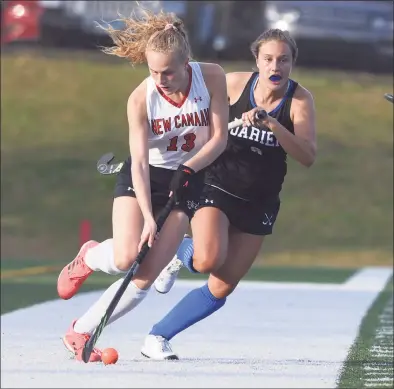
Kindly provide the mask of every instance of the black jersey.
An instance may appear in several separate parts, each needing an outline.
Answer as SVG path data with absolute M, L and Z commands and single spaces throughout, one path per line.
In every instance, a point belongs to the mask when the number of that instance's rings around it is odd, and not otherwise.
M 248 200 L 262 202 L 278 199 L 287 170 L 287 154 L 276 139 L 272 131 L 266 127 L 260 129 L 252 127 L 244 127 L 240 126 L 230 131 L 227 145 L 225 150 L 212 165 L 206 169 L 206 183 L 210 185 L 215 186 L 236 196 Z M 238 101 L 230 107 L 230 114 L 229 121 L 241 118 L 243 113 L 256 107 L 253 91 L 258 79 L 258 73 L 254 72 L 248 81 Z M 298 85 L 296 81 L 290 80 L 284 97 L 275 109 L 268 114 L 275 118 L 289 131 L 294 133 L 294 127 L 290 117 L 290 109 L 293 95 Z

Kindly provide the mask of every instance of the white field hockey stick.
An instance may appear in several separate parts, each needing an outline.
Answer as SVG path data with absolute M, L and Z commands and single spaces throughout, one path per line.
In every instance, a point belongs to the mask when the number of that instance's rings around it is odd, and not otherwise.
M 107 175 L 115 174 L 119 173 L 125 162 L 114 162 L 115 155 L 111 152 L 104 155 L 98 160 L 97 165 L 97 169 L 100 174 Z M 238 119 L 228 123 L 228 130 L 241 126 L 243 123 L 243 119 Z M 264 120 L 268 113 L 264 110 L 256 112 L 256 120 Z

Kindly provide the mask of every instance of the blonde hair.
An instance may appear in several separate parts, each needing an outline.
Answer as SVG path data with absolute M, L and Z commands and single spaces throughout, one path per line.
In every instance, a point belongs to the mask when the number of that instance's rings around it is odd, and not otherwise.
M 172 13 L 165 13 L 161 10 L 157 15 L 151 11 L 138 6 L 141 11 L 141 17 L 137 18 L 135 12 L 128 18 L 121 16 L 118 20 L 124 23 L 125 28 L 121 30 L 114 29 L 111 25 L 105 28 L 115 45 L 115 46 L 103 48 L 104 53 L 128 59 L 133 65 L 136 64 L 146 63 L 146 51 L 149 50 L 165 53 L 170 52 L 177 52 L 186 59 L 191 59 L 191 51 L 186 30 L 182 21 Z
M 287 43 L 291 50 L 293 63 L 295 63 L 298 56 L 298 49 L 295 41 L 290 35 L 288 31 L 283 31 L 279 29 L 269 29 L 261 34 L 251 45 L 251 51 L 255 58 L 258 58 L 259 50 L 262 44 L 269 41 L 281 41 Z

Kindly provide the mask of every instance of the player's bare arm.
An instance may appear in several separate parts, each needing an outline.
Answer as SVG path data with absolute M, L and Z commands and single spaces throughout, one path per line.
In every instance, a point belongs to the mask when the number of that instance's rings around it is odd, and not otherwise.
M 209 141 L 202 147 L 200 151 L 185 164 L 195 171 L 199 171 L 213 162 L 225 149 L 227 143 L 228 133 L 228 118 L 229 114 L 227 98 L 226 81 L 224 70 L 217 64 L 204 63 L 200 65 L 202 70 L 206 85 L 211 97 L 210 110 L 210 127 L 211 137 Z
M 294 127 L 294 135 L 290 132 L 275 119 L 268 117 L 269 127 L 285 151 L 293 158 L 304 166 L 309 167 L 314 163 L 316 155 L 316 138 L 315 115 L 315 110 L 313 98 L 310 92 L 299 85 L 295 93 L 290 114 L 291 114 Z
M 142 82 L 131 94 L 127 103 L 127 114 L 129 126 L 129 144 L 132 161 L 132 174 L 135 193 L 143 215 L 145 220 L 153 219 L 149 173 L 149 166 L 148 139 L 147 134 L 149 129 L 148 124 L 145 99 L 146 95 L 146 83 Z
M 262 124 L 271 129 L 283 149 L 293 158 L 304 166 L 308 167 L 312 166 L 315 160 L 317 147 L 316 142 L 315 108 L 313 98 L 310 92 L 306 89 L 299 85 L 294 95 L 290 114 L 294 125 L 294 135 L 289 131 L 274 118 L 270 116 L 261 121 L 256 121 L 254 118 L 255 111 L 262 109 L 258 107 L 246 113 L 247 120 L 257 126 Z
M 317 149 L 316 134 L 315 109 L 313 97 L 309 91 L 300 85 L 299 85 L 295 93 L 293 100 L 292 108 L 290 112 L 293 120 L 295 137 L 300 148 L 300 149 L 295 148 L 291 151 L 291 142 L 288 148 L 288 153 L 295 159 L 306 166 L 311 166 L 315 161 Z M 286 150 L 279 138 L 278 139 L 279 141 Z

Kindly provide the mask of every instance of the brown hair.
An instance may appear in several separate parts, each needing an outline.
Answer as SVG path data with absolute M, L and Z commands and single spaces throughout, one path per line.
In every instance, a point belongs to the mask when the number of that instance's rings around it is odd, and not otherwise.
M 119 21 L 124 22 L 125 28 L 121 30 L 117 30 L 110 26 L 104 28 L 114 42 L 115 46 L 105 48 L 101 49 L 104 53 L 128 59 L 133 65 L 136 64 L 146 63 L 146 58 L 145 54 L 146 50 L 151 50 L 159 52 L 173 52 L 177 51 L 186 59 L 191 57 L 191 51 L 186 30 L 185 30 L 183 22 L 172 13 L 165 13 L 161 11 L 157 14 L 140 6 L 141 13 L 141 17 L 137 18 L 134 11 L 130 17 L 126 18 L 120 15 Z
M 295 63 L 298 55 L 298 49 L 295 41 L 290 35 L 288 31 L 283 31 L 279 29 L 269 29 L 261 34 L 251 45 L 251 51 L 255 58 L 259 57 L 258 56 L 259 50 L 262 44 L 269 41 L 279 41 L 287 43 L 291 50 L 292 54 L 293 63 Z

